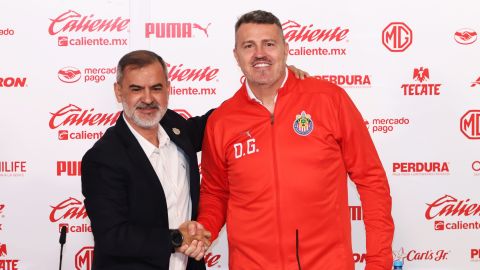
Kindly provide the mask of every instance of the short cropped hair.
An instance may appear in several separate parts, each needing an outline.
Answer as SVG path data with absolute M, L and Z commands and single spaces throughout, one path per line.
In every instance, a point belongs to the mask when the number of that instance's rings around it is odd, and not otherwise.
M 276 16 L 269 12 L 261 10 L 255 10 L 253 11 L 252 11 L 242 15 L 237 21 L 235 25 L 235 32 L 236 34 L 238 30 L 242 24 L 252 23 L 257 24 L 273 24 L 277 25 L 282 30 L 282 26 L 280 21 Z M 283 39 L 283 31 L 281 31 L 282 37 Z
M 118 63 L 117 67 L 117 71 L 116 80 L 119 84 L 123 79 L 125 68 L 128 66 L 132 66 L 135 68 L 141 68 L 154 63 L 157 61 L 161 64 L 167 81 L 168 81 L 168 72 L 166 64 L 162 57 L 151 51 L 145 50 L 137 50 L 128 53 L 121 58 Z

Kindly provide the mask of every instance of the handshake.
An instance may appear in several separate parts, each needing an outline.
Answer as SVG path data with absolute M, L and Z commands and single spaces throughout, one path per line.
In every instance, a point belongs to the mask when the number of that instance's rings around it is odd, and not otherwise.
M 200 260 L 204 257 L 206 252 L 210 245 L 211 233 L 204 228 L 201 224 L 195 221 L 186 221 L 179 226 L 178 230 L 181 234 L 182 238 L 182 242 L 180 246 L 174 250 L 184 254 L 190 257 L 195 258 L 196 261 Z

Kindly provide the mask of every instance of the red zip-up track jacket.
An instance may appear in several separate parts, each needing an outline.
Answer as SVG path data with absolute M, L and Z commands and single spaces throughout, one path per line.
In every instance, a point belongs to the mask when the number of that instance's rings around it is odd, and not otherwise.
M 202 180 L 198 221 L 211 231 L 214 240 L 226 221 L 229 247 L 229 270 L 236 270 L 323 270 L 354 270 L 351 238 L 350 213 L 348 203 L 347 174 L 356 185 L 362 203 L 366 233 L 366 270 L 390 270 L 392 265 L 392 242 L 394 227 L 391 215 L 391 200 L 389 187 L 385 172 L 361 115 L 343 89 L 326 81 L 313 78 L 298 80 L 289 71 L 288 80 L 278 92 L 273 117 L 265 107 L 249 98 L 244 84 L 234 95 L 213 112 L 208 121 L 202 151 Z

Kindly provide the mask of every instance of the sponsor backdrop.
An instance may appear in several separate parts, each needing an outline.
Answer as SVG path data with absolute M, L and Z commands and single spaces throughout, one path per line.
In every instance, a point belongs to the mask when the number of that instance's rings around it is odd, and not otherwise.
M 273 12 L 281 19 L 286 38 L 290 45 L 288 62 L 309 71 L 312 75 L 335 83 L 346 89 L 361 111 L 381 157 L 390 181 L 396 230 L 392 253 L 396 259 L 403 260 L 406 269 L 480 269 L 480 78 L 479 3 L 475 1 L 353 1 L 243 1 L 236 3 L 225 1 L 141 1 L 113 0 L 91 1 L 33 1 L 2 1 L 0 12 L 0 127 L 0 269 L 55 269 L 59 262 L 59 226 L 67 225 L 68 230 L 63 259 L 63 269 L 90 269 L 93 246 L 90 223 L 84 207 L 80 186 L 81 156 L 118 118 L 121 107 L 114 99 L 113 86 L 118 58 L 134 49 L 150 49 L 162 55 L 168 63 L 171 88 L 170 107 L 186 117 L 202 114 L 231 96 L 241 84 L 241 73 L 233 58 L 234 24 L 239 15 L 254 9 L 265 9 Z M 351 184 L 350 201 L 356 270 L 365 267 L 365 237 L 361 205 L 355 189 Z M 209 269 L 228 269 L 227 235 L 223 232 L 205 257 Z

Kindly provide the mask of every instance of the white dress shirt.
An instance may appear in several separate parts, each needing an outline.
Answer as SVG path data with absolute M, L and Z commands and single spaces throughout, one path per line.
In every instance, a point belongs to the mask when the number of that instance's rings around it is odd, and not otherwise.
M 159 179 L 165 194 L 167 205 L 169 226 L 171 229 L 178 228 L 184 222 L 191 219 L 191 203 L 189 181 L 189 167 L 185 155 L 182 150 L 175 145 L 170 139 L 168 135 L 160 124 L 158 130 L 159 148 L 152 144 L 132 128 L 123 115 L 127 125 L 137 140 L 147 156 Z M 169 270 L 186 270 L 188 257 L 181 253 L 171 253 Z

